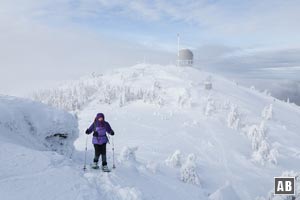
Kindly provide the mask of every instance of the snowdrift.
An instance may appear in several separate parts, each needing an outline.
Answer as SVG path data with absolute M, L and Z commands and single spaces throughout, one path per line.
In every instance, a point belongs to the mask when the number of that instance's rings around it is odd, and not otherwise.
M 0 132 L 1 142 L 7 142 L 38 150 L 48 150 L 55 151 L 61 154 L 71 155 L 73 151 L 73 142 L 78 136 L 78 127 L 76 118 L 68 113 L 45 105 L 40 103 L 18 98 L 6 96 L 0 96 Z

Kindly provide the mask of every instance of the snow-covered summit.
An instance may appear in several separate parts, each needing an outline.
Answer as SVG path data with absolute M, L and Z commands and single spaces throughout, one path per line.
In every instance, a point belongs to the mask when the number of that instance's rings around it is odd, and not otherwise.
M 107 104 L 118 103 L 121 107 L 131 102 L 141 100 L 145 103 L 155 104 L 161 106 L 185 106 L 190 107 L 197 106 L 202 97 L 207 97 L 208 92 L 204 90 L 204 84 L 209 80 L 214 82 L 215 91 L 226 92 L 226 88 L 234 88 L 236 84 L 214 75 L 199 70 L 195 68 L 187 67 L 152 65 L 141 64 L 132 67 L 116 69 L 105 74 L 101 74 L 82 77 L 80 80 L 66 83 L 57 88 L 48 90 L 42 90 L 33 94 L 33 99 L 67 110 L 72 111 L 80 109 L 94 99 Z

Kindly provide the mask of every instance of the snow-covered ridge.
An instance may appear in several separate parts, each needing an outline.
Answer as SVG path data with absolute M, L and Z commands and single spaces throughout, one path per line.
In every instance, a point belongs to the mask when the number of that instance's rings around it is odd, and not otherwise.
M 70 155 L 73 151 L 73 142 L 78 136 L 78 127 L 76 118 L 72 115 L 68 113 L 37 102 L 34 102 L 30 100 L 6 96 L 0 96 L 0 134 L 1 142 L 7 142 L 39 150 L 52 150 L 62 154 Z
M 191 98 L 197 99 L 197 96 L 193 96 L 193 92 L 195 95 L 199 86 L 202 88 L 206 78 L 210 75 L 193 68 L 181 68 L 173 66 L 147 65 L 137 65 L 129 68 L 113 70 L 107 74 L 95 75 L 88 77 L 83 77 L 77 81 L 66 83 L 60 87 L 48 90 L 42 90 L 37 92 L 32 95 L 33 99 L 50 105 L 70 111 L 73 111 L 81 108 L 92 100 L 96 98 L 103 103 L 110 104 L 116 102 L 121 106 L 137 100 L 142 100 L 143 102 L 162 106 L 166 105 L 185 106 L 189 106 Z M 187 76 L 194 74 L 195 79 L 198 75 L 199 80 L 188 80 Z
M 113 70 L 108 73 L 81 77 L 80 80 L 67 82 L 56 88 L 37 91 L 31 95 L 32 99 L 62 109 L 69 111 L 81 110 L 82 108 L 93 100 L 96 99 L 102 103 L 108 104 L 117 103 L 121 107 L 131 102 L 142 100 L 145 103 L 156 104 L 154 105 L 163 106 L 196 107 L 204 98 L 210 98 L 204 88 L 204 84 L 210 79 L 213 83 L 213 87 L 218 86 L 219 91 L 218 95 L 222 95 L 229 98 L 231 93 L 226 94 L 230 89 L 243 90 L 255 96 L 269 96 L 269 94 L 258 92 L 254 89 L 245 88 L 232 81 L 223 78 L 217 75 L 208 73 L 197 69 L 188 67 L 184 68 L 170 65 L 170 66 L 140 64 L 127 68 L 122 68 Z M 274 99 L 270 97 L 269 99 Z

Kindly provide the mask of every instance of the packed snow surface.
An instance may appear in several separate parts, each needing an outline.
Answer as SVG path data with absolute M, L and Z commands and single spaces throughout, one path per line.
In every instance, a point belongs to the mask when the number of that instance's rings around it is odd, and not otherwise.
M 299 176 L 300 157 L 299 134 L 300 109 L 296 105 L 280 101 L 267 94 L 241 86 L 233 81 L 190 67 L 150 65 L 137 65 L 132 67 L 113 70 L 107 73 L 83 77 L 77 81 L 67 83 L 55 89 L 41 91 L 33 95 L 33 99 L 63 110 L 62 111 L 29 101 L 5 97 L 0 98 L 0 145 L 0 194 L 6 199 L 138 199 L 177 199 L 240 200 L 287 199 L 287 196 L 273 196 L 274 176 Z M 91 137 L 84 134 L 85 130 L 92 122 L 97 112 L 103 112 L 116 134 L 110 140 L 107 151 L 109 167 L 112 167 L 112 144 L 114 144 L 116 168 L 109 174 L 89 169 L 83 173 L 84 152 L 86 141 L 88 141 L 87 161 L 89 166 L 93 158 L 93 147 L 91 143 Z M 55 137 L 49 141 L 48 136 L 56 133 L 67 134 L 67 138 Z M 207 82 L 211 82 L 212 88 L 204 89 Z M 300 199 L 298 189 L 295 199 Z

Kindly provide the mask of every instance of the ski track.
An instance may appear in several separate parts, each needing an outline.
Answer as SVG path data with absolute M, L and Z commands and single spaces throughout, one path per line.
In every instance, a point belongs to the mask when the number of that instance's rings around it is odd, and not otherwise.
M 225 154 L 225 149 L 222 143 L 220 142 L 219 141 L 217 138 L 215 133 L 209 129 L 208 129 L 210 134 L 212 135 L 214 140 L 218 145 L 219 148 L 221 148 L 221 151 L 218 152 L 221 153 L 222 157 L 221 155 L 223 166 L 225 166 L 226 172 L 229 173 L 231 178 L 233 178 L 234 177 L 232 172 L 230 168 L 228 166 L 228 160 L 226 155 Z

